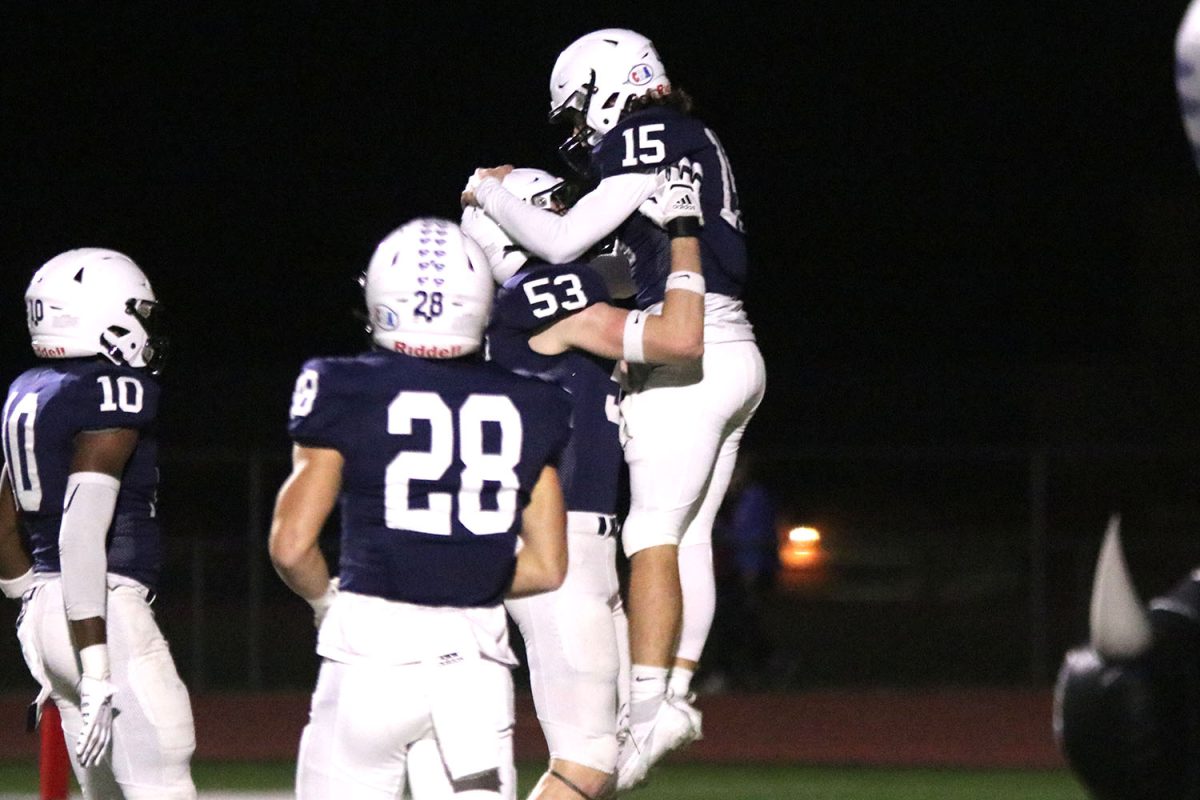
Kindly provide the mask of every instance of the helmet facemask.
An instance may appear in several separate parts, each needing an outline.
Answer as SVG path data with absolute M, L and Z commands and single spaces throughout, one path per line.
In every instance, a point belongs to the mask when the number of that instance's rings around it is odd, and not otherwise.
M 134 318 L 134 323 L 142 327 L 142 336 L 130 329 L 117 325 L 110 326 L 100 337 L 100 343 L 105 348 L 107 357 L 115 363 L 143 368 L 156 375 L 161 371 L 165 359 L 168 341 L 162 330 L 161 307 L 158 302 L 139 298 L 128 298 L 125 306 L 126 312 Z
M 595 69 L 590 71 L 589 81 L 576 91 L 562 104 L 550 112 L 549 121 L 552 125 L 568 125 L 571 129 L 571 133 L 558 148 L 559 155 L 571 170 L 583 177 L 588 177 L 590 172 L 590 155 L 592 147 L 598 142 L 600 135 L 587 122 L 591 102 L 597 90 Z

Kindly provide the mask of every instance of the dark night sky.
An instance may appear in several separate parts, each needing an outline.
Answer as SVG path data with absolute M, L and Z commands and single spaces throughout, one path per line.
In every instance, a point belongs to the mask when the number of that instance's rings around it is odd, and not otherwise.
M 769 364 L 769 396 L 750 437 L 779 447 L 834 443 L 1022 442 L 1034 435 L 1031 394 L 1066 381 L 1062 374 L 1114 375 L 1118 385 L 1154 386 L 1147 397 L 1189 427 L 1198 294 L 1194 256 L 1200 256 L 1200 185 L 1178 119 L 1172 76 L 1172 41 L 1185 2 L 796 2 L 766 13 L 711 12 L 642 3 L 583 13 L 561 4 L 528 4 L 519 12 L 452 10 L 448 4 L 204 4 L 25 4 L 0 11 L 0 374 L 5 383 L 30 363 L 20 297 L 33 269 L 61 249 L 102 245 L 127 252 L 146 270 L 169 311 L 173 344 L 164 411 L 165 438 L 181 442 L 280 441 L 291 382 L 305 356 L 354 351 L 364 341 L 349 311 L 359 300 L 354 280 L 382 235 L 417 213 L 458 216 L 457 193 L 474 166 L 510 162 L 561 171 L 553 151 L 562 133 L 545 125 L 548 72 L 559 50 L 586 30 L 609 26 L 635 27 L 655 40 L 673 79 L 696 97 L 699 114 L 719 133 L 734 166 L 749 228 L 753 275 L 746 300 Z

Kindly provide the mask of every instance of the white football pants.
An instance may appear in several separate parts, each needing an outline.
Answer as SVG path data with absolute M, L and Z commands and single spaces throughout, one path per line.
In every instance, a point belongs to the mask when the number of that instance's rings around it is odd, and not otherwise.
M 190 760 L 195 747 L 194 725 L 188 693 L 177 672 L 167 644 L 156 623 L 148 601 L 148 590 L 133 580 L 109 574 L 106 620 L 112 683 L 118 688 L 113 699 L 114 714 L 111 753 L 93 768 L 83 770 L 76 761 L 75 746 L 81 725 L 77 687 L 81 675 L 70 639 L 63 601 L 61 578 L 41 575 L 17 629 L 25 662 L 59 708 L 67 746 L 76 777 L 87 800 L 189 800 L 197 796 L 190 774 Z
M 630 476 L 631 507 L 621 535 L 626 556 L 659 545 L 678 545 L 683 608 L 677 657 L 698 662 L 712 624 L 715 606 L 715 585 L 711 565 L 712 528 L 730 481 L 742 437 L 765 392 L 765 365 L 754 341 L 732 342 L 706 342 L 704 356 L 698 364 L 653 367 L 637 390 L 627 393 L 621 403 L 624 450 Z
M 505 602 L 508 612 L 517 623 L 525 643 L 533 699 L 551 758 L 566 760 L 607 773 L 615 772 L 617 752 L 618 680 L 621 671 L 619 637 L 627 634 L 615 563 L 616 544 L 611 523 L 602 529 L 611 532 L 606 536 L 598 535 L 597 515 L 571 511 L 568 522 L 568 570 L 563 585 L 556 591 Z
M 513 699 L 510 667 L 486 659 L 470 658 L 454 663 L 423 662 L 399 665 L 369 662 L 345 663 L 323 660 L 312 701 L 310 719 L 301 737 L 296 783 L 297 800 L 397 800 L 407 784 L 414 800 L 512 800 L 515 796 L 515 771 L 512 760 Z M 459 763 L 475 761 L 484 769 L 499 766 L 501 791 L 453 791 L 448 763 L 455 760 Z M 379 636 L 396 636 L 404 633 L 380 631 Z
M 706 343 L 702 361 L 693 364 L 653 367 L 639 387 L 625 395 L 621 404 L 624 451 L 630 474 L 631 506 L 621 535 L 626 556 L 657 545 L 710 544 L 714 520 L 729 484 L 742 436 L 765 391 L 765 365 L 754 341 Z

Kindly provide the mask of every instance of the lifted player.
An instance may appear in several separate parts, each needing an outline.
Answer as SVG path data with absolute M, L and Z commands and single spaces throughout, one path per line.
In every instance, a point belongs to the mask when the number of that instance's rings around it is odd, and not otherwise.
M 689 703 L 688 688 L 712 622 L 715 599 L 711 541 L 712 525 L 729 482 L 742 434 L 763 396 L 766 372 L 740 299 L 748 265 L 736 187 L 727 157 L 715 134 L 690 114 L 691 98 L 673 86 L 651 41 L 632 30 L 605 29 L 582 36 L 561 53 L 550 76 L 551 121 L 569 123 L 573 133 L 561 148 L 569 163 L 586 167 L 599 184 L 561 217 L 523 204 L 499 185 L 507 167 L 475 172 L 462 201 L 482 206 L 522 247 L 552 263 L 569 262 L 615 232 L 616 250 L 630 259 L 638 308 L 655 312 L 664 297 L 671 256 L 665 232 L 649 218 L 658 213 L 656 205 L 648 202 L 657 187 L 653 171 L 686 158 L 705 175 L 699 200 L 706 223 L 699 236 L 706 295 L 703 361 L 632 370 L 622 409 L 632 505 L 621 536 L 630 562 L 629 615 L 632 668 L 630 734 L 622 745 L 618 786 L 626 789 L 641 781 L 652 763 L 700 734 L 700 715 Z

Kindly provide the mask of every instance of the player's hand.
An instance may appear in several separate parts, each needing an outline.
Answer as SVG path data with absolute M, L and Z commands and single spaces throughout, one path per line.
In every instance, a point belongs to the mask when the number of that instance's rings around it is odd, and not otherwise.
M 675 232 L 674 235 L 695 235 L 703 221 L 700 205 L 700 185 L 703 176 L 701 166 L 686 158 L 659 170 L 655 174 L 659 188 L 640 206 L 639 211 L 660 227 L 667 228 L 669 223 L 678 220 L 685 220 L 672 225 L 673 229 L 685 228 L 685 232 Z
M 314 627 L 319 629 L 322 622 L 337 596 L 339 588 L 340 579 L 334 576 L 330 581 L 325 593 L 317 598 L 309 601 L 314 613 Z
M 489 266 L 498 265 L 503 261 L 506 249 L 514 243 L 504 234 L 502 229 L 491 220 L 481 208 L 470 206 L 464 209 L 460 224 L 462 231 L 480 246 L 487 258 Z
M 510 164 L 489 168 L 478 168 L 468 180 L 465 188 L 461 195 L 460 200 L 463 207 L 480 205 L 475 196 L 475 191 L 481 182 L 489 178 L 494 178 L 501 181 L 515 168 Z
M 662 211 L 662 224 L 672 236 L 681 235 L 696 235 L 703 224 L 703 216 L 700 204 L 701 183 L 703 176 L 701 165 L 685 158 L 658 172 L 662 183 L 655 195 L 656 200 Z
M 84 675 L 79 684 L 81 726 L 76 746 L 76 754 L 81 767 L 88 768 L 95 766 L 103 757 L 107 751 L 111 741 L 113 714 L 112 700 L 117 688 L 107 680 Z

